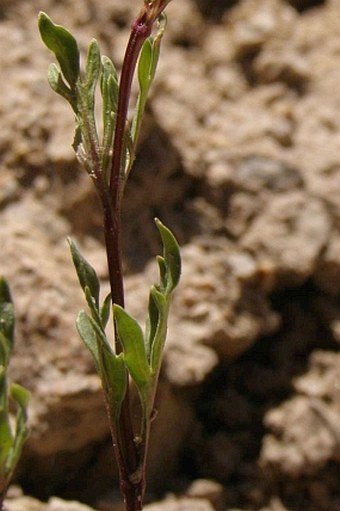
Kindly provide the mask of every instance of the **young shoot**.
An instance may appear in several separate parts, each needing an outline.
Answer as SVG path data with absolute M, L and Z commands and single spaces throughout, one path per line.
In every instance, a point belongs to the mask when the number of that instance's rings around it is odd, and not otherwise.
M 159 269 L 159 283 L 151 286 L 145 333 L 134 318 L 125 310 L 121 237 L 121 208 L 124 189 L 133 164 L 144 111 L 150 88 L 154 79 L 160 52 L 160 47 L 166 24 L 164 9 L 170 0 L 144 0 L 140 12 L 132 24 L 120 76 L 109 57 L 101 55 L 97 41 L 93 40 L 89 43 L 84 71 L 81 66 L 79 49 L 75 37 L 65 28 L 56 24 L 44 13 L 39 13 L 39 29 L 43 42 L 54 54 L 58 64 L 51 64 L 48 73 L 48 80 L 52 89 L 68 101 L 75 117 L 75 133 L 73 146 L 79 160 L 93 182 L 100 200 L 103 216 L 103 227 L 111 291 L 103 300 L 100 295 L 100 284 L 95 269 L 86 261 L 73 241 L 69 241 L 73 261 L 88 307 L 88 312 L 80 311 L 76 323 L 79 334 L 92 356 L 103 387 L 122 493 L 127 511 L 138 511 L 142 510 L 145 487 L 146 461 L 152 416 L 166 334 L 171 296 L 180 279 L 181 263 L 178 244 L 172 232 L 159 220 L 155 220 L 163 246 L 163 255 L 157 257 Z M 136 385 L 140 402 L 141 416 L 137 428 L 132 422 L 129 392 L 129 379 Z M 139 92 L 132 119 L 128 119 L 132 83 L 136 73 L 138 80 Z M 95 93 L 98 86 L 101 94 L 102 128 L 98 134 L 95 115 Z M 109 339 L 105 330 L 112 311 L 114 339 Z

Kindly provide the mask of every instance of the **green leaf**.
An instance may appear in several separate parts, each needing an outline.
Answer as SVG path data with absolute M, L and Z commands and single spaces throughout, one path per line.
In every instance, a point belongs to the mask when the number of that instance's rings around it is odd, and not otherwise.
M 111 411 L 116 421 L 120 415 L 120 409 L 127 390 L 128 381 L 123 352 L 122 354 L 116 355 L 108 348 L 104 348 L 102 352 L 102 382 Z
M 15 318 L 14 315 L 14 308 L 12 303 L 4 303 L 0 305 L 0 331 L 8 340 L 13 345 L 14 335 Z
M 14 340 L 14 322 L 15 324 L 14 311 L 10 291 L 6 280 L 2 276 L 0 279 L 0 472 L 4 471 L 13 441 L 9 419 L 8 403 L 7 380 L 6 372 Z
M 109 165 L 111 160 L 111 153 L 116 116 L 118 99 L 119 88 L 117 72 L 111 60 L 107 56 L 102 56 L 102 69 L 100 86 L 102 98 L 103 132 L 102 151 L 102 166 L 104 175 L 108 174 Z
M 9 397 L 6 371 L 14 340 L 14 310 L 8 284 L 4 278 L 0 278 L 0 479 L 1 491 L 5 490 L 13 473 L 21 452 L 22 446 L 28 435 L 26 424 L 27 420 L 26 410 L 28 399 L 28 392 L 20 386 L 16 384 L 12 384 L 10 388 L 10 396 L 16 402 L 17 411 L 15 425 L 15 433 L 13 433 L 11 427 L 12 423 L 9 412 Z
M 159 311 L 152 294 L 152 290 L 156 287 L 152 285 L 149 296 L 148 311 L 148 316 L 146 320 L 145 342 L 147 357 L 150 365 L 151 352 L 153 340 L 154 340 L 157 329 L 159 317 Z
M 74 92 L 67 86 L 62 77 L 61 73 L 59 69 L 55 63 L 50 63 L 48 70 L 48 81 L 52 89 L 57 93 L 66 99 L 70 104 L 73 110 L 76 114 L 78 113 L 77 106 L 76 96 Z
M 134 149 L 134 152 L 138 141 L 144 112 L 149 91 L 154 79 L 160 53 L 160 48 L 162 37 L 164 33 L 166 24 L 166 19 L 165 15 L 161 14 L 158 20 L 158 29 L 156 34 L 146 39 L 142 47 L 138 63 L 138 70 L 139 92 L 135 112 L 133 119 L 131 131 Z
M 95 366 L 97 371 L 100 375 L 100 362 L 99 349 L 98 345 L 97 338 L 95 331 L 89 317 L 83 310 L 78 315 L 76 321 L 76 327 L 79 335 L 83 342 L 90 352 L 94 360 Z
M 38 24 L 41 37 L 47 48 L 51 50 L 55 55 L 59 64 L 64 77 L 70 86 L 73 91 L 80 74 L 80 61 L 78 45 L 74 37 L 68 30 L 61 26 L 53 23 L 53 22 L 44 12 L 40 12 L 38 19 Z
M 7 409 L 7 388 L 6 373 L 6 369 L 7 368 L 2 365 L 0 365 L 0 411 L 3 411 Z
M 71 238 L 68 238 L 68 241 L 70 248 L 73 261 L 78 277 L 81 286 L 86 296 L 86 288 L 87 286 L 92 297 L 93 297 L 98 310 L 99 304 L 99 300 L 100 284 L 95 270 L 86 260 L 82 255 L 76 245 Z
M 101 61 L 104 75 L 103 76 L 107 78 L 107 77 L 111 76 L 118 87 L 118 81 L 119 83 L 118 74 L 116 68 L 114 64 L 110 58 L 104 55 L 101 57 Z M 118 94 L 118 89 L 117 92 Z
M 84 291 L 86 300 L 91 313 L 92 318 L 99 327 L 100 328 L 104 331 L 102 327 L 100 315 L 100 312 L 96 303 L 96 302 L 89 289 L 87 285 Z
M 79 334 L 85 345 L 89 350 L 94 360 L 97 372 L 103 379 L 103 370 L 102 361 L 103 351 L 106 350 L 113 354 L 111 347 L 110 347 L 105 333 L 101 326 L 91 317 L 82 310 L 78 315 L 76 322 L 76 327 Z
M 142 121 L 147 99 L 149 89 L 151 85 L 151 81 L 150 73 L 152 57 L 152 39 L 148 37 L 145 41 L 142 48 L 138 64 L 138 70 L 139 92 L 137 100 L 136 107 L 132 122 L 131 133 L 131 138 L 133 142 L 133 153 L 135 151 L 139 137 Z M 130 169 L 127 169 L 127 175 Z
M 94 105 L 94 98 L 96 86 L 100 75 L 101 68 L 101 64 L 100 49 L 97 41 L 94 38 L 89 44 L 86 62 L 85 79 L 84 85 L 87 92 L 88 100 L 88 104 L 90 111 L 93 111 Z
M 111 293 L 109 293 L 106 297 L 100 310 L 100 318 L 103 329 L 105 329 L 106 326 L 108 322 L 110 315 L 111 308 L 112 302 Z
M 101 379 L 103 388 L 108 398 L 108 403 L 112 406 L 111 413 L 114 415 L 119 414 L 120 407 L 125 395 L 127 387 L 127 376 L 123 354 L 115 355 L 111 349 L 104 333 L 91 317 L 90 317 L 82 310 L 78 316 L 76 323 L 77 329 L 80 336 L 86 346 L 92 354 L 97 372 Z
M 85 83 L 87 87 L 91 87 L 94 92 L 95 87 L 100 75 L 101 67 L 101 60 L 100 49 L 98 43 L 95 39 L 92 39 L 88 47 L 87 57 L 86 62 L 85 79 Z
M 118 97 L 119 91 L 119 82 L 117 72 L 112 60 L 105 56 L 102 56 L 101 62 L 102 66 L 101 83 L 100 81 L 101 94 L 104 102 L 103 109 L 104 114 L 113 113 L 115 114 L 117 110 Z
M 8 367 L 10 355 L 13 347 L 13 343 L 0 331 L 0 368 L 2 365 L 6 371 L 7 365 Z
M 125 153 L 124 172 L 125 178 L 127 179 L 135 158 L 135 149 L 131 130 L 128 124 L 125 128 L 124 137 L 124 149 Z
M 167 283 L 167 266 L 164 257 L 159 255 L 155 257 L 159 267 L 160 279 L 160 285 L 162 289 L 166 289 Z
M 163 260 L 159 259 L 159 263 L 162 282 L 161 290 L 167 294 L 171 293 L 177 285 L 179 281 L 181 273 L 181 262 L 179 246 L 176 239 L 170 230 L 156 218 L 155 222 L 161 236 L 163 245 Z M 166 272 L 164 271 L 166 266 Z
M 81 164 L 85 166 L 86 160 L 86 155 L 81 152 L 82 144 L 82 137 L 81 128 L 79 124 L 77 117 L 76 119 L 76 123 L 73 141 L 72 146 L 77 156 L 77 157 Z
M 26 389 L 20 385 L 16 383 L 12 383 L 10 389 L 10 394 L 12 399 L 16 402 L 19 407 L 24 413 L 25 417 L 26 415 L 26 411 L 28 404 L 30 396 L 30 392 Z
M 145 40 L 140 55 L 138 66 L 138 76 L 139 84 L 142 95 L 147 93 L 154 79 L 160 54 L 160 48 L 161 42 L 166 26 L 166 17 L 163 13 L 158 20 L 158 29 L 156 34 Z
M 3 414 L 0 409 L 0 441 L 1 445 L 0 454 L 0 480 L 5 476 L 7 476 L 8 466 L 8 460 L 13 444 L 13 439 L 11 434 L 10 427 L 8 420 L 8 416 Z
M 140 90 L 144 92 L 148 90 L 150 86 L 150 82 L 152 78 L 151 75 L 153 56 L 153 47 L 151 38 L 147 38 L 144 43 L 140 55 L 138 65 L 138 78 Z
M 148 340 L 148 343 L 150 347 L 150 364 L 155 375 L 159 372 L 167 331 L 167 326 L 168 314 L 170 302 L 169 298 L 165 297 L 154 285 L 150 290 L 149 307 L 149 314 L 152 310 L 152 315 L 149 316 L 149 322 L 150 326 L 149 328 L 150 336 Z
M 123 308 L 116 304 L 113 305 L 114 317 L 116 322 L 119 340 L 123 346 L 125 363 L 129 371 L 139 390 L 141 391 L 150 383 L 151 373 L 146 354 L 142 330 L 136 320 L 131 317 Z
M 28 391 L 18 384 L 12 384 L 10 390 L 11 397 L 16 403 L 17 407 L 17 411 L 15 425 L 15 432 L 13 442 L 6 461 L 8 472 L 8 477 L 11 477 L 18 462 L 21 454 L 23 445 L 27 438 L 29 431 L 27 425 L 27 407 L 30 395 Z
M 163 256 L 158 256 L 157 261 L 159 266 L 160 276 L 160 284 L 151 287 L 149 298 L 148 317 L 146 323 L 146 346 L 148 359 L 151 367 L 154 374 L 158 374 L 160 367 L 161 361 L 167 330 L 167 324 L 170 304 L 171 294 L 179 281 L 181 270 L 181 262 L 179 248 L 178 244 L 172 232 L 157 219 L 155 219 L 156 225 L 161 235 L 163 246 Z
M 0 328 L 1 340 L 0 355 L 5 356 L 5 352 L 9 356 L 10 353 L 13 346 L 14 338 L 15 317 L 14 312 L 14 307 L 12 301 L 10 292 L 9 287 L 5 279 L 1 277 L 0 280 Z M 3 359 L 4 366 L 6 364 L 5 359 Z M 8 356 L 7 358 L 7 364 L 8 362 Z

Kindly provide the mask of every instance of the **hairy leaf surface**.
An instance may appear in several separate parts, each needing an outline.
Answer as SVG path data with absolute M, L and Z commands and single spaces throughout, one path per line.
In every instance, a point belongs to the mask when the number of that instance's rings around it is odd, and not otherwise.
M 66 29 L 60 25 L 54 24 L 50 17 L 43 12 L 40 12 L 38 19 L 38 24 L 41 37 L 46 46 L 54 53 L 59 64 L 64 77 L 72 89 L 74 89 L 80 74 L 80 59 L 78 46 L 76 41 L 72 34 Z

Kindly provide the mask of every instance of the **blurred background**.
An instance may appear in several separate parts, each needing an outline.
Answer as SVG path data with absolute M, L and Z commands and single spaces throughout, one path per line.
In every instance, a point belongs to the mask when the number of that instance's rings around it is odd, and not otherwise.
M 183 277 L 173 302 L 149 461 L 148 502 L 165 499 L 158 509 L 208 511 L 339 511 L 340 413 L 340 115 L 340 0 L 173 0 L 167 8 L 168 22 L 158 71 L 145 117 L 137 159 L 127 187 L 124 208 L 124 259 L 128 311 L 143 322 L 149 286 L 157 276 L 154 256 L 161 250 L 153 219 L 156 215 L 173 230 L 182 245 Z M 68 27 L 77 38 L 83 57 L 92 36 L 120 69 L 131 22 L 141 6 L 136 0 L 0 0 L 0 271 L 10 282 L 17 312 L 16 348 L 10 375 L 31 390 L 30 418 L 31 432 L 15 480 L 24 493 L 46 502 L 51 496 L 81 501 L 101 510 L 121 509 L 108 427 L 99 382 L 89 356 L 78 337 L 74 325 L 76 314 L 84 306 L 65 238 L 71 234 L 100 276 L 103 290 L 109 288 L 98 200 L 88 176 L 80 170 L 71 146 L 75 121 L 67 103 L 50 90 L 46 76 L 53 57 L 41 43 L 37 28 L 37 13 L 44 9 L 55 22 Z

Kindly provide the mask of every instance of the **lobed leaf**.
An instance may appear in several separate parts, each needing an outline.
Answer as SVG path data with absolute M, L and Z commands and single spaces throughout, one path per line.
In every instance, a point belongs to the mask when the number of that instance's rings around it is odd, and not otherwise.
M 50 63 L 48 70 L 48 80 L 49 84 L 54 91 L 66 99 L 70 104 L 73 110 L 76 114 L 78 113 L 76 97 L 75 93 L 70 89 L 64 81 L 62 77 L 61 73 L 59 69 L 55 63 Z
M 76 41 L 72 34 L 65 28 L 59 25 L 53 23 L 49 16 L 43 12 L 39 12 L 38 24 L 41 37 L 46 46 L 54 53 L 59 64 L 64 77 L 73 91 L 75 89 L 76 83 L 80 75 L 80 58 L 78 46 Z

